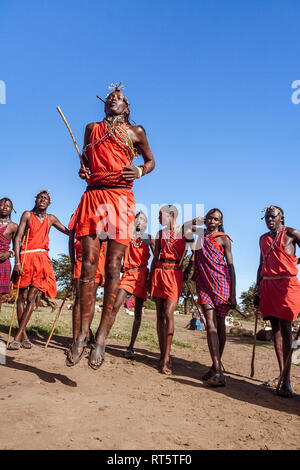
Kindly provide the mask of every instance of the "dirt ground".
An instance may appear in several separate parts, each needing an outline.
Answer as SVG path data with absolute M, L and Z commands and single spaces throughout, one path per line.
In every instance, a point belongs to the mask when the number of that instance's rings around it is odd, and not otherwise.
M 1 416 L 0 449 L 135 449 L 165 450 L 224 449 L 300 449 L 300 368 L 292 365 L 292 380 L 296 397 L 287 399 L 276 396 L 274 391 L 263 386 L 262 382 L 279 374 L 272 346 L 261 345 L 256 349 L 255 379 L 249 379 L 252 348 L 252 340 L 229 335 L 223 358 L 227 379 L 227 387 L 214 389 L 201 382 L 200 378 L 210 364 L 205 332 L 187 330 L 177 335 L 198 345 L 195 349 L 176 347 L 172 349 L 174 376 L 168 377 L 157 372 L 158 351 L 147 348 L 140 341 L 136 345 L 136 360 L 127 360 L 121 357 L 126 345 L 125 341 L 109 340 L 104 365 L 96 372 L 88 367 L 86 357 L 74 368 L 65 367 L 64 348 L 69 340 L 65 337 L 56 335 L 46 351 L 44 339 L 31 338 L 34 344 L 33 350 L 7 351 L 6 365 L 0 366 L 0 396 Z M 183 327 L 187 322 L 187 317 L 175 316 L 176 325 Z M 1 333 L 1 339 L 5 341 L 6 335 Z

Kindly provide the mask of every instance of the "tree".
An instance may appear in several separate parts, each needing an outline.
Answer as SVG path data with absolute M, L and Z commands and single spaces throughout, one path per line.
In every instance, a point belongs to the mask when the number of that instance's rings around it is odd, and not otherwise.
M 247 314 L 250 318 L 251 317 L 255 315 L 255 310 L 256 310 L 253 304 L 254 294 L 255 283 L 254 283 L 249 287 L 248 291 L 243 291 L 240 296 L 243 313 Z
M 52 264 L 57 283 L 60 290 L 65 290 L 69 286 L 72 281 L 72 270 L 70 258 L 68 255 L 64 254 L 59 254 L 57 259 L 52 259 Z

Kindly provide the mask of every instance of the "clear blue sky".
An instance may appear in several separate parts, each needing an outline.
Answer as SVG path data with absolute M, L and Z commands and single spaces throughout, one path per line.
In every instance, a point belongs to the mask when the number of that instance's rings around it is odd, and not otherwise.
M 284 207 L 287 225 L 299 228 L 298 191 L 299 186 L 300 106 L 292 103 L 292 81 L 300 79 L 299 60 L 300 55 L 299 24 L 300 5 L 298 0 L 227 0 L 207 0 L 179 1 L 175 0 L 127 1 L 31 0 L 27 2 L 2 0 L 0 16 L 1 65 L 0 78 L 6 85 L 6 104 L 0 104 L 1 196 L 9 196 L 13 201 L 18 214 L 13 216 L 17 222 L 23 211 L 33 208 L 34 197 L 41 188 L 49 188 L 52 198 L 51 211 L 66 225 L 86 186 L 78 177 L 78 158 L 70 137 L 56 109 L 59 104 L 68 119 L 81 149 L 86 123 L 103 119 L 103 106 L 95 95 L 106 96 L 110 82 L 123 81 L 131 106 L 131 115 L 135 122 L 144 126 L 156 160 L 156 171 L 135 183 L 136 201 L 147 205 L 168 203 L 205 204 L 205 210 L 218 206 L 224 213 L 225 230 L 232 237 L 238 294 L 255 280 L 259 255 L 258 236 L 266 230 L 264 222 L 260 220 L 262 208 L 272 203 Z M 67 238 L 53 229 L 51 233 L 50 257 L 67 251 Z

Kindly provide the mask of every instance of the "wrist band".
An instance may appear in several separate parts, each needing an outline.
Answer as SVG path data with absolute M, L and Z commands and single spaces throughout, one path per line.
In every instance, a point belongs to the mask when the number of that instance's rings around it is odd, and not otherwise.
M 139 176 L 136 177 L 139 178 L 143 175 L 143 170 L 139 165 L 137 168 L 139 173 Z
M 10 258 L 15 257 L 15 252 L 12 248 L 10 251 L 9 249 L 10 257 Z

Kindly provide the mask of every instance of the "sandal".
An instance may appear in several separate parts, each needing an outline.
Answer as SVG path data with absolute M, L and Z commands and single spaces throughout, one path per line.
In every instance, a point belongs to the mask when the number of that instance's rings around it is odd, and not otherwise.
M 263 382 L 263 386 L 271 388 L 276 387 L 280 378 L 279 376 L 276 378 L 268 380 L 270 381 Z
M 104 347 L 101 345 L 97 343 L 92 345 L 89 357 L 88 364 L 93 370 L 98 370 L 104 362 L 105 346 Z M 100 356 L 101 357 L 101 361 L 98 363 L 94 364 L 91 362 L 99 357 Z M 103 356 L 101 353 L 103 348 Z M 92 357 L 92 356 L 94 352 L 94 357 Z M 100 355 L 99 353 L 100 350 Z
M 226 385 L 226 380 L 224 376 L 218 373 L 215 373 L 214 375 L 207 380 L 207 384 L 213 387 L 221 387 Z
M 22 346 L 21 342 L 20 342 L 13 340 L 14 341 L 10 342 L 7 348 L 9 350 L 19 350 Z M 14 345 L 17 347 L 12 347 Z
M 276 392 L 278 396 L 279 396 L 287 398 L 293 398 L 293 394 L 292 390 L 290 386 L 287 387 L 281 386 Z
M 133 350 L 131 349 L 127 349 L 123 354 L 123 356 L 127 359 L 134 359 L 134 357 L 135 355 Z
M 210 368 L 202 377 L 201 375 L 201 380 L 204 381 L 206 381 L 212 377 L 215 373 L 214 369 L 212 368 Z
M 71 362 L 67 356 L 66 360 L 66 364 L 69 368 L 70 367 L 74 366 L 79 363 L 85 352 L 87 345 L 86 339 L 85 341 L 75 341 L 71 347 L 70 349 L 72 353 L 72 355 L 73 361 Z M 82 348 L 82 350 L 80 354 L 78 356 L 77 350 L 80 348 Z
M 27 340 L 23 340 L 21 343 L 21 347 L 25 349 L 31 349 L 33 346 L 29 339 L 25 339 Z M 26 346 L 24 345 L 28 345 L 28 347 Z

